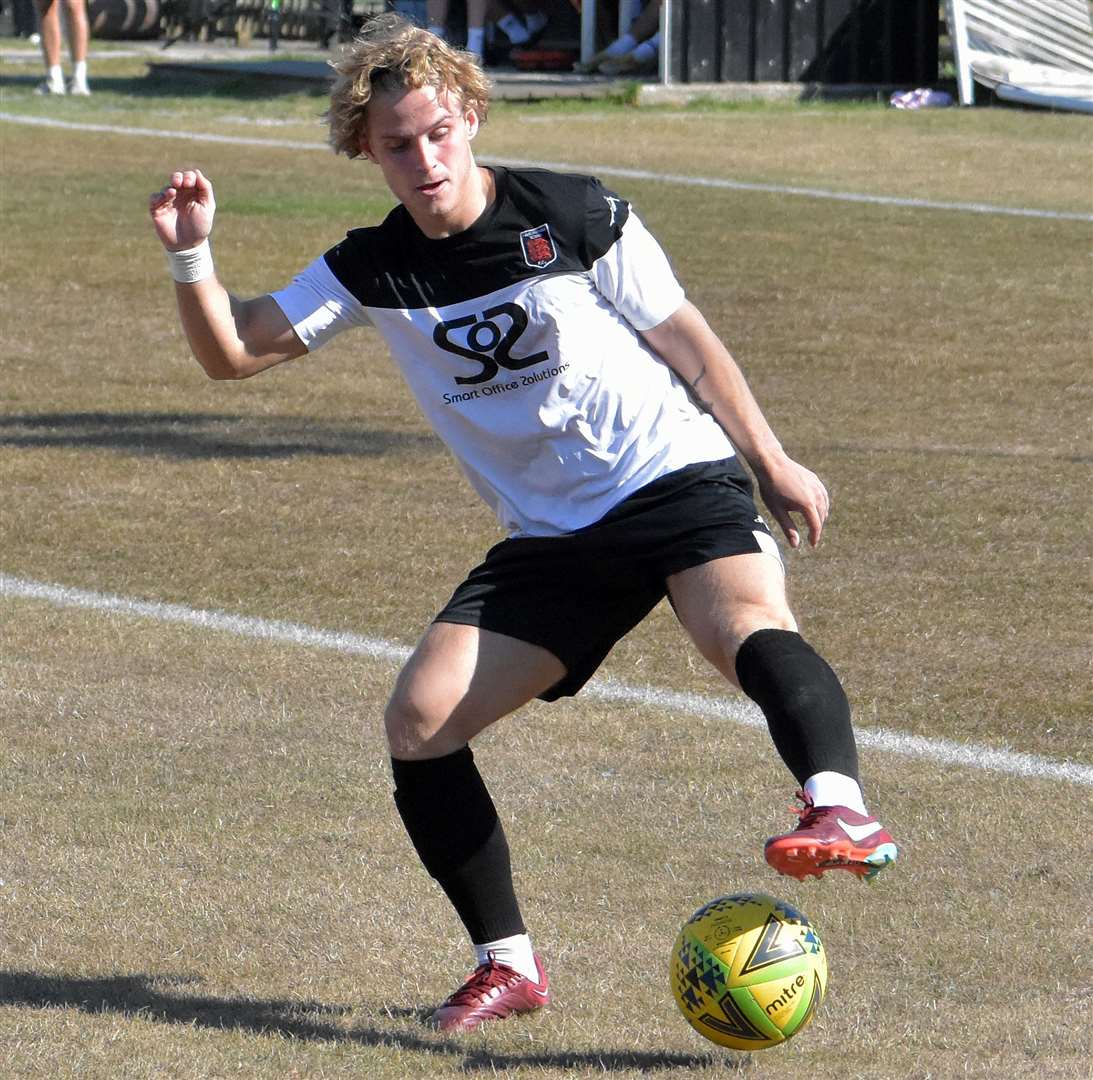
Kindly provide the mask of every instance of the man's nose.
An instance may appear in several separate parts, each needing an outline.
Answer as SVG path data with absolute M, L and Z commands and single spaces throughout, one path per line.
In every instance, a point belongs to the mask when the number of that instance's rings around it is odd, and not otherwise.
M 421 139 L 415 145 L 415 163 L 420 170 L 424 172 L 430 171 L 435 161 L 435 156 L 434 149 L 430 140 L 426 139 Z

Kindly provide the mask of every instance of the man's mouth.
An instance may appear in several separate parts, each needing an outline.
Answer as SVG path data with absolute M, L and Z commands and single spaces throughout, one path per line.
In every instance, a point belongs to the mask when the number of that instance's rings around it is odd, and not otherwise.
M 421 185 L 417 189 L 419 193 L 426 195 L 436 194 L 445 182 L 442 178 L 436 181 Z

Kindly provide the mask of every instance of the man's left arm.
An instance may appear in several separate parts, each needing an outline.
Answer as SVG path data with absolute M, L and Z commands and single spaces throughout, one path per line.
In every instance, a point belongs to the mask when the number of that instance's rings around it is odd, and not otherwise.
M 694 393 L 723 428 L 754 472 L 762 498 L 794 549 L 800 546 L 801 536 L 791 515 L 798 512 L 805 522 L 811 547 L 818 545 L 829 510 L 829 495 L 817 475 L 789 458 L 762 413 L 738 365 L 696 307 L 687 300 L 673 315 L 653 328 L 640 332 L 649 346 L 690 385 Z

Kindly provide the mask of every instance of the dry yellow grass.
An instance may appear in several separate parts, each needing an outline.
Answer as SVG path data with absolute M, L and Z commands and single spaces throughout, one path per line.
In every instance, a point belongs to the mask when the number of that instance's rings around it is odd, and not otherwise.
M 387 663 L 5 597 L 1 602 L 0 1017 L 7 1077 L 381 1077 L 476 1073 L 552 1077 L 665 1074 L 903 1078 L 1088 1076 L 1089 1042 L 1087 787 L 951 767 L 875 752 L 864 753 L 868 794 L 904 847 L 905 860 L 876 887 L 772 878 L 761 859 L 762 839 L 787 825 L 791 786 L 762 733 L 705 719 L 588 699 L 531 708 L 484 737 L 479 755 L 508 825 L 525 913 L 551 969 L 558 1002 L 544 1015 L 453 1042 L 422 1027 L 422 1010 L 448 992 L 468 959 L 461 932 L 413 857 L 394 812 L 378 719 L 394 669 Z M 809 634 L 845 675 L 861 723 L 1090 763 L 1088 669 L 1088 225 L 843 205 L 619 181 L 669 249 L 690 292 L 738 353 L 786 444 L 832 483 L 837 513 L 822 551 L 791 559 L 795 601 Z M 378 216 L 387 199 L 370 171 L 303 152 L 0 126 L 3 215 L 0 574 L 362 633 L 408 645 L 495 531 L 367 334 L 244 385 L 211 385 L 187 356 L 174 322 L 170 285 L 141 207 L 179 157 L 200 162 L 218 183 L 217 266 L 242 293 L 279 284 L 350 225 Z M 480 153 L 525 155 L 531 129 L 545 158 L 564 130 L 570 159 L 623 162 L 640 146 L 643 166 L 800 182 L 839 182 L 889 193 L 928 170 L 936 198 L 1047 199 L 1079 210 L 1088 142 L 1082 119 L 999 112 L 928 118 L 937 140 L 906 136 L 912 118 L 867 110 L 733 112 L 685 122 L 621 111 L 556 128 L 505 108 L 483 133 Z M 810 1029 L 784 1048 L 747 1058 L 707 1047 L 675 1013 L 665 972 L 677 925 L 703 900 L 741 887 L 778 893 L 816 921 L 832 962 L 832 992 Z M 632 683 L 721 693 L 663 608 L 615 651 L 606 671 Z M 171 100 L 133 98 L 129 84 L 63 106 L 66 118 L 140 124 L 142 106 L 170 124 Z M 179 101 L 179 127 L 238 131 L 231 115 L 271 116 L 269 101 Z M 965 139 L 984 169 L 924 169 L 923 155 Z M 4 108 L 45 110 L 9 80 Z M 303 122 L 314 101 L 291 99 L 279 106 Z
M 1009 799 L 997 797 L 998 779 L 968 771 L 943 779 L 934 765 L 869 757 L 870 789 L 906 847 L 907 862 L 873 890 L 849 880 L 801 884 L 771 879 L 759 856 L 761 838 L 784 823 L 785 783 L 762 734 L 686 718 L 573 703 L 560 710 L 537 706 L 484 739 L 480 755 L 509 825 L 527 916 L 554 970 L 558 1005 L 531 1023 L 506 1025 L 470 1040 L 444 1040 L 420 1027 L 422 1006 L 441 997 L 465 960 L 465 947 L 435 889 L 423 881 L 390 802 L 377 718 L 391 670 L 359 660 L 17 602 L 5 605 L 7 763 L 13 796 L 5 805 L 1 1002 L 14 1076 L 408 1076 L 482 1069 L 556 1076 L 653 1071 L 743 1069 L 754 1076 L 1041 1076 L 1080 1077 L 1087 1049 L 1084 960 L 1074 945 L 1087 904 L 1082 833 L 1057 829 L 1057 786 L 1008 780 Z M 809 1032 L 778 1052 L 746 1059 L 704 1047 L 675 1014 L 666 980 L 667 950 L 678 924 L 705 898 L 739 887 L 774 890 L 816 919 L 832 960 L 832 992 Z M 1040 838 L 1023 858 L 1001 839 L 1027 833 Z

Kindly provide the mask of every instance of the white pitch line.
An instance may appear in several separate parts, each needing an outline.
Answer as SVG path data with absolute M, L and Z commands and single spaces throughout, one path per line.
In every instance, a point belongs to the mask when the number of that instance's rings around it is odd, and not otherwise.
M 552 170 L 587 173 L 686 186 L 760 193 L 872 205 L 1045 219 L 1093 222 L 1093 213 L 1004 206 L 974 202 L 960 202 L 837 191 L 800 186 L 757 183 L 721 178 L 657 172 L 605 164 L 560 162 L 497 158 L 491 156 L 487 160 L 503 166 L 544 168 Z M 85 132 L 297 150 L 331 152 L 325 143 L 194 132 L 73 122 L 50 117 L 32 116 L 0 112 L 0 121 L 19 124 Z
M 382 639 L 310 628 L 304 625 L 192 608 L 176 604 L 140 600 L 16 578 L 0 573 L 0 596 L 45 601 L 59 607 L 109 612 L 167 623 L 179 623 L 199 628 L 225 632 L 241 637 L 307 647 L 317 647 L 384 661 L 401 662 L 410 655 L 411 649 Z
M 265 147 L 279 149 L 293 149 L 311 151 L 324 150 L 330 152 L 329 145 L 312 141 L 287 140 L 173 130 L 86 123 L 62 120 L 51 117 L 27 116 L 0 111 L 0 121 L 25 125 L 91 133 L 100 133 L 149 138 L 157 138 Z
M 228 633 L 239 637 L 299 646 L 325 649 L 391 663 L 403 662 L 412 649 L 384 639 L 319 629 L 300 624 L 191 608 L 183 605 L 141 600 L 19 578 L 0 573 L 0 596 L 46 602 L 58 607 L 92 610 Z M 1003 774 L 1069 782 L 1093 787 L 1093 767 L 1045 758 L 1033 754 L 916 735 L 897 731 L 856 727 L 858 744 L 897 755 Z M 581 692 L 586 697 L 725 721 L 765 730 L 766 723 L 756 706 L 740 699 L 718 698 L 649 686 L 628 684 L 612 678 L 596 677 Z

